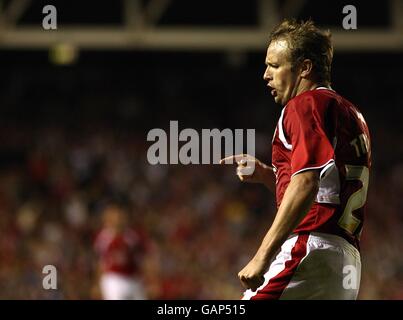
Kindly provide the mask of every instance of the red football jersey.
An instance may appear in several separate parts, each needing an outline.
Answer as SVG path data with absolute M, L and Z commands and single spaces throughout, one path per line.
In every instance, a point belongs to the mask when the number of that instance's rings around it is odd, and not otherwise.
M 367 125 L 361 113 L 355 106 L 332 90 L 322 87 L 314 90 L 307 91 L 291 99 L 282 111 L 272 142 L 272 163 L 276 177 L 276 197 L 277 207 L 280 206 L 283 196 L 292 176 L 306 170 L 316 169 L 320 171 L 320 177 L 319 190 L 313 205 L 305 217 L 293 232 L 315 231 L 335 234 L 341 236 L 359 248 L 359 240 L 364 218 L 365 205 L 369 180 L 369 172 L 371 165 L 370 137 Z
M 132 229 L 127 229 L 121 233 L 116 233 L 112 230 L 105 228 L 100 231 L 95 240 L 95 249 L 99 256 L 101 267 L 104 272 L 113 272 L 128 276 L 137 274 L 139 270 L 140 261 L 147 249 L 147 246 L 144 237 L 139 233 Z

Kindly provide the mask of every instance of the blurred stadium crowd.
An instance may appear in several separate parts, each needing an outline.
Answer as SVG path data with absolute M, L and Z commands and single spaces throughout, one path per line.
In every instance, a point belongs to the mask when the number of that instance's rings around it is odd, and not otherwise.
M 145 258 L 143 276 L 149 299 L 239 299 L 243 290 L 236 276 L 256 248 L 275 215 L 274 197 L 261 186 L 240 184 L 231 166 L 207 165 L 149 165 L 146 156 L 150 143 L 145 140 L 148 129 L 170 125 L 168 120 L 179 120 L 180 127 L 209 128 L 257 128 L 257 157 L 269 163 L 271 137 L 280 109 L 273 104 L 260 79 L 263 63 L 252 58 L 240 66 L 226 65 L 219 59 L 195 57 L 184 61 L 178 58 L 168 67 L 160 56 L 125 58 L 114 64 L 105 64 L 110 55 L 100 58 L 91 56 L 76 66 L 56 67 L 35 64 L 22 58 L 9 66 L 4 64 L 0 102 L 0 299 L 101 299 L 97 275 L 98 259 L 94 251 L 94 237 L 101 227 L 101 214 L 104 202 L 114 198 L 125 202 L 129 208 L 131 223 L 147 235 L 151 250 Z M 363 61 L 361 69 L 351 74 L 351 67 L 356 66 L 358 58 L 336 61 L 334 88 L 358 104 L 367 120 L 372 134 L 374 163 L 368 196 L 368 210 L 362 238 L 363 271 L 359 299 L 403 299 L 403 243 L 401 239 L 403 228 L 403 156 L 403 134 L 399 122 L 402 114 L 397 98 L 400 84 L 396 83 L 398 68 L 385 75 L 386 65 L 379 64 L 369 71 Z M 49 264 L 55 265 L 58 271 L 58 290 L 42 289 L 42 267 Z M 374 85 L 370 78 L 384 75 L 384 82 Z M 143 66 L 133 60 L 142 58 L 152 62 Z

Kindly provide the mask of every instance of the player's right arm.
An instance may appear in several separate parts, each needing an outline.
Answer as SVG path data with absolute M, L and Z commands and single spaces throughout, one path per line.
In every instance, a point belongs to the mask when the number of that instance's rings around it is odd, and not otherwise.
M 237 165 L 236 173 L 241 181 L 245 182 L 256 183 L 263 183 L 274 195 L 276 187 L 275 183 L 276 181 L 275 175 L 273 171 L 273 168 L 265 164 L 256 158 L 250 155 L 246 154 L 239 154 L 227 157 L 220 160 L 220 164 L 230 163 L 234 163 L 234 160 Z

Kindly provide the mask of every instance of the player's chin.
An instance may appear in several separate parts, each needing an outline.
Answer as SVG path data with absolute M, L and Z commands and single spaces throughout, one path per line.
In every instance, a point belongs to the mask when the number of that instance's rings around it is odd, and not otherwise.
M 275 103 L 280 104 L 281 104 L 281 97 L 277 95 L 273 97 L 275 98 L 274 99 Z

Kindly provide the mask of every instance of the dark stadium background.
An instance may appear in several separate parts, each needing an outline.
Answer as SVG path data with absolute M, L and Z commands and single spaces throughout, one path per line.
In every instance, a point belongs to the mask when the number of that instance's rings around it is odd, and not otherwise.
M 130 207 L 133 221 L 147 233 L 154 244 L 158 263 L 150 265 L 152 277 L 147 277 L 151 299 L 238 299 L 242 290 L 236 275 L 254 251 L 275 213 L 273 197 L 261 186 L 241 184 L 230 167 L 214 165 L 176 165 L 152 166 L 147 163 L 147 133 L 154 128 L 168 129 L 170 120 L 179 120 L 179 128 L 256 129 L 257 157 L 270 163 L 270 142 L 281 108 L 273 103 L 263 80 L 265 49 L 234 52 L 230 50 L 140 49 L 123 50 L 106 48 L 78 50 L 77 60 L 67 65 L 57 64 L 58 53 L 44 48 L 15 48 L 3 45 L 0 33 L 0 299 L 98 299 L 94 279 L 96 265 L 92 238 L 100 223 L 99 208 L 105 200 L 112 198 L 124 199 Z M 362 238 L 363 271 L 359 299 L 403 299 L 402 217 L 403 203 L 403 108 L 400 98 L 403 86 L 402 41 L 399 49 L 376 48 L 363 50 L 338 50 L 336 44 L 332 75 L 332 87 L 360 107 L 369 125 L 372 141 L 373 165 L 368 196 L 368 210 Z M 252 25 L 257 19 L 257 1 L 191 1 L 173 1 L 159 21 L 159 25 L 238 26 Z M 118 1 L 91 2 L 59 1 L 34 1 L 20 18 L 18 25 L 41 25 L 43 4 L 54 3 L 58 10 L 58 29 L 75 24 L 83 26 L 94 24 L 118 25 L 121 21 L 122 3 Z M 320 25 L 340 27 L 343 16 L 341 9 L 347 4 L 357 5 L 359 29 L 391 28 L 390 12 L 392 0 L 375 4 L 364 1 L 333 1 L 325 5 L 319 1 L 305 1 L 297 18 L 312 18 Z M 59 289 L 47 291 L 42 288 L 42 266 L 53 263 L 58 269 Z M 5 7 L 12 1 L 2 1 Z

